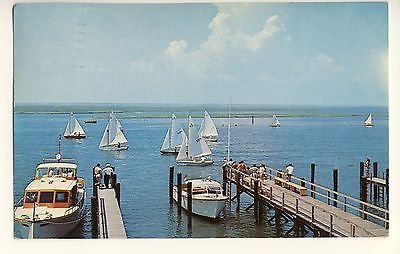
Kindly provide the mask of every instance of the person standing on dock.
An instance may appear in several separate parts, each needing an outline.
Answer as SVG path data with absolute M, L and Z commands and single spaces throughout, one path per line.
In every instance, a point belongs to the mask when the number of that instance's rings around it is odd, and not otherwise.
M 370 170 L 369 172 L 370 168 L 370 160 L 371 159 L 367 158 L 365 164 L 365 169 L 366 177 L 369 177 L 370 175 Z
M 99 163 L 98 162 L 94 169 L 94 175 L 96 182 L 96 183 L 100 185 L 101 183 L 101 176 L 102 170 Z
M 293 173 L 294 169 L 293 165 L 291 164 L 293 163 L 289 163 L 286 167 L 285 169 L 285 173 L 287 177 L 287 179 L 290 183 L 291 180 L 291 177 Z
M 110 177 L 111 177 L 113 170 L 113 168 L 112 168 L 110 163 L 106 163 L 105 167 L 102 171 L 104 175 L 104 180 L 105 188 L 109 188 Z

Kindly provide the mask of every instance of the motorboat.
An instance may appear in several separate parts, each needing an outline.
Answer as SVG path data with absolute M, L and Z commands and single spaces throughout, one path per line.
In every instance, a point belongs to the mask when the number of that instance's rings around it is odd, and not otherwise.
M 34 179 L 25 187 L 23 196 L 14 209 L 14 223 L 15 237 L 20 238 L 57 238 L 65 236 L 77 226 L 85 216 L 85 207 L 84 205 L 85 195 L 84 179 L 77 176 L 77 164 L 71 159 L 62 159 L 58 152 L 55 159 L 45 159 L 36 166 Z
M 190 181 L 192 184 L 192 213 L 198 215 L 210 218 L 217 218 L 221 216 L 221 214 L 225 207 L 226 201 L 228 200 L 228 196 L 223 196 L 222 188 L 220 183 L 210 178 L 204 179 L 193 179 L 184 181 L 182 185 L 182 198 L 181 203 L 182 207 L 186 210 L 188 209 L 188 200 L 187 196 L 188 194 L 187 185 Z M 178 187 L 174 185 L 173 192 L 173 198 L 177 203 L 178 197 Z

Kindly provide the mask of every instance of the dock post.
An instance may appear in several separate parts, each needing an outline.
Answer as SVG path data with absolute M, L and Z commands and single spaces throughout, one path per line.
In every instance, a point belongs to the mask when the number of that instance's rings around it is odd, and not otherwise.
M 254 211 L 256 218 L 256 223 L 260 222 L 259 221 L 259 201 L 258 203 L 259 197 L 259 181 L 258 179 L 254 181 Z
M 338 169 L 334 169 L 333 172 L 333 186 L 334 196 L 333 194 L 334 198 L 333 204 L 336 208 L 337 206 L 337 193 L 336 193 L 338 190 Z
M 241 186 L 240 182 L 241 174 L 239 173 L 237 173 L 235 177 L 236 177 L 236 192 L 237 206 L 236 210 L 239 211 L 240 207 L 240 200 Z
M 173 187 L 174 171 L 174 166 L 170 166 L 169 177 L 169 201 L 171 205 L 173 202 Z
M 188 206 L 187 204 L 188 220 L 188 226 L 190 230 L 192 226 L 192 182 L 188 182 L 187 185 L 187 198 Z
M 115 188 L 115 186 L 117 182 L 117 174 L 113 173 L 112 172 L 110 181 L 111 183 L 111 188 Z
M 360 200 L 362 200 L 364 195 L 363 194 L 363 186 L 364 170 L 364 162 L 360 161 L 359 168 L 359 172 L 360 188 Z
M 91 214 L 92 238 L 98 238 L 98 205 L 97 198 L 96 196 L 92 196 L 91 199 Z
M 373 197 L 375 203 L 377 201 L 378 189 L 378 185 L 376 184 L 374 184 L 373 189 Z M 373 162 L 373 177 L 375 177 L 375 179 L 378 175 L 378 162 Z
M 223 195 L 226 196 L 227 192 L 227 173 L 226 166 L 225 164 L 222 168 L 223 178 Z
M 180 171 L 177 175 L 177 183 L 178 193 L 177 197 L 178 209 L 179 213 L 181 211 L 182 197 L 182 174 Z
M 386 192 L 386 209 L 389 209 L 389 169 L 386 169 L 386 180 L 385 178 L 386 182 L 385 186 Z
M 311 187 L 311 197 L 314 198 L 315 198 L 315 192 L 314 194 L 315 188 L 315 186 L 313 185 L 315 182 L 315 163 L 311 163 L 311 178 L 310 180 L 312 184 Z
M 114 188 L 115 192 L 115 196 L 117 200 L 119 208 L 120 206 L 120 184 L 119 182 L 115 184 Z

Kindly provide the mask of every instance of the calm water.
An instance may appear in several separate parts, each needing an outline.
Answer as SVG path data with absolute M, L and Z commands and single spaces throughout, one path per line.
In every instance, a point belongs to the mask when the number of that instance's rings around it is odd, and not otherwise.
M 83 223 L 68 237 L 81 238 L 91 238 L 90 211 L 91 181 L 91 171 L 94 164 L 110 162 L 116 167 L 121 187 L 121 207 L 127 233 L 130 238 L 212 237 L 276 237 L 281 235 L 266 219 L 259 226 L 255 221 L 253 209 L 244 210 L 253 200 L 243 194 L 240 213 L 236 213 L 236 203 L 232 201 L 232 207 L 227 205 L 225 218 L 216 222 L 194 216 L 192 230 L 188 232 L 185 212 L 179 217 L 175 205 L 170 208 L 168 196 L 168 182 L 169 166 L 175 164 L 175 158 L 171 156 L 160 156 L 159 149 L 171 119 L 153 116 L 168 115 L 174 112 L 183 116 L 189 113 L 200 115 L 204 107 L 193 107 L 189 110 L 179 112 L 178 108 L 138 106 L 130 108 L 121 106 L 119 116 L 130 146 L 129 150 L 120 152 L 101 152 L 98 147 L 106 122 L 102 113 L 76 114 L 87 134 L 87 138 L 79 141 L 62 139 L 62 156 L 76 159 L 79 167 L 79 174 L 86 179 L 88 215 Z M 264 163 L 272 167 L 281 168 L 291 161 L 295 168 L 294 174 L 308 179 L 310 162 L 316 163 L 316 183 L 332 187 L 332 168 L 339 168 L 339 191 L 357 197 L 359 189 L 358 177 L 359 171 L 358 164 L 368 156 L 372 161 L 378 161 L 382 171 L 388 167 L 388 123 L 387 108 L 295 108 L 265 109 L 235 106 L 234 115 L 242 116 L 248 113 L 267 116 L 254 119 L 256 124 L 252 126 L 249 118 L 232 118 L 231 139 L 231 155 L 234 160 L 244 160 L 249 163 Z M 35 165 L 44 157 L 53 157 L 57 149 L 58 135 L 63 133 L 67 120 L 67 114 L 31 113 L 14 113 L 14 196 L 15 202 L 22 196 L 24 186 L 33 178 Z M 227 118 L 216 118 L 215 122 L 219 132 L 219 141 L 211 146 L 215 164 L 208 167 L 175 167 L 175 173 L 180 172 L 191 177 L 204 177 L 211 175 L 214 179 L 221 180 L 220 166 L 227 149 Z M 270 128 L 271 117 L 266 117 L 273 112 L 287 114 L 289 117 L 280 117 L 282 128 Z M 375 124 L 374 128 L 363 128 L 362 122 L 369 111 L 373 114 Z M 224 107 L 215 106 L 209 110 L 210 114 L 225 114 Z M 58 106 L 58 112 L 77 111 L 82 108 L 75 108 Z M 99 118 L 97 124 L 86 124 L 82 121 L 93 116 Z M 186 127 L 186 120 L 180 117 L 179 122 Z M 199 127 L 201 118 L 194 118 L 195 123 Z M 273 211 L 266 211 L 265 217 L 269 218 Z M 113 105 L 110 109 L 118 110 L 118 105 Z M 290 222 L 282 226 L 290 228 Z M 102 106 L 101 110 L 106 110 L 107 106 Z

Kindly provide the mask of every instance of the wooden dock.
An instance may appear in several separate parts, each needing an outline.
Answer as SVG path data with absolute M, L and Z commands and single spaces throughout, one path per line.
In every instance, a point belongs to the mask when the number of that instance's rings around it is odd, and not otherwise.
M 92 232 L 92 236 L 95 238 L 106 239 L 106 238 L 123 239 L 127 237 L 122 216 L 120 209 L 120 183 L 117 182 L 117 177 L 114 173 L 111 178 L 111 188 L 105 188 L 95 181 L 95 177 L 93 177 L 93 195 L 91 199 Z
M 295 225 L 304 225 L 320 235 L 343 237 L 348 237 L 387 236 L 389 224 L 389 211 L 385 209 L 371 204 L 317 184 L 292 176 L 291 183 L 284 180 L 280 171 L 266 166 L 263 174 L 248 174 L 233 168 L 227 164 L 223 168 L 223 185 L 225 193 L 229 192 L 230 202 L 236 199 L 239 210 L 240 202 L 240 195 L 244 192 L 254 198 L 254 203 L 250 206 L 254 206 L 255 214 L 262 204 L 263 204 L 275 210 L 275 216 L 282 214 L 291 219 Z M 232 184 L 236 184 L 236 195 L 232 198 Z
M 99 211 L 98 216 L 98 226 L 99 224 L 98 238 L 127 238 L 122 217 L 119 206 L 115 191 L 113 188 L 109 189 L 99 188 L 98 186 L 98 197 L 97 199 Z

